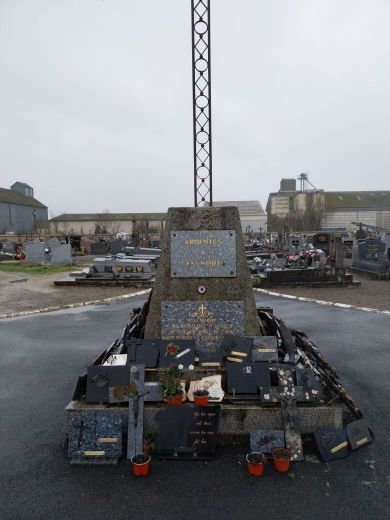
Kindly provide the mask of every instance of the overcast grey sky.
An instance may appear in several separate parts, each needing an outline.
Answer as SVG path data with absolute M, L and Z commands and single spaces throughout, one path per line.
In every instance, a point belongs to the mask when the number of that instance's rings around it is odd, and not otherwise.
M 113 212 L 165 212 L 169 206 L 193 206 L 191 15 L 191 0 L 0 0 L 0 187 L 8 188 L 17 180 L 33 186 L 36 198 L 49 207 L 52 214 L 98 212 L 109 209 Z M 326 190 L 390 190 L 390 0 L 211 0 L 213 156 L 213 200 L 259 200 L 265 208 L 269 192 L 278 191 L 281 179 L 308 172 L 311 184 Z

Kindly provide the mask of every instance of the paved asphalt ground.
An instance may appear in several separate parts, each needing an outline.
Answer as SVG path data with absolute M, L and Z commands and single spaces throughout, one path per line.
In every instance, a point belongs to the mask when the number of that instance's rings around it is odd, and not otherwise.
M 258 305 L 273 307 L 276 315 L 284 320 L 288 326 L 302 330 L 317 343 L 327 360 L 336 366 L 342 383 L 364 414 L 365 419 L 376 435 L 373 442 L 351 453 L 347 458 L 325 463 L 318 460 L 313 443 L 305 442 L 306 461 L 293 463 L 288 474 L 278 474 L 270 461 L 261 477 L 248 475 L 245 463 L 249 442 L 217 447 L 215 458 L 212 462 L 165 461 L 154 458 L 147 478 L 134 478 L 130 462 L 123 458 L 116 467 L 70 467 L 65 444 L 64 409 L 71 399 L 77 378 L 96 355 L 121 333 L 131 309 L 141 305 L 147 296 L 135 297 L 96 307 L 88 307 L 0 321 L 1 432 L 1 520 L 72 519 L 114 520 L 129 519 L 167 520 L 196 519 L 250 520 L 255 519 L 343 520 L 353 518 L 382 520 L 389 518 L 390 472 L 389 385 L 390 315 L 379 314 L 294 301 L 255 292 Z M 345 423 L 354 420 L 345 407 Z

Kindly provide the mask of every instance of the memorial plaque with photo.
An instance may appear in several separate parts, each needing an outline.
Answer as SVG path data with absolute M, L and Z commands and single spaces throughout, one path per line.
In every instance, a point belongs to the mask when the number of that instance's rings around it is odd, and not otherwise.
M 259 391 L 259 387 L 269 386 L 271 383 L 269 363 L 268 362 L 248 363 L 239 363 L 229 362 L 226 364 L 227 372 L 227 387 L 229 395 L 233 393 L 250 394 L 257 394 Z
M 217 405 L 215 406 L 183 406 L 179 407 L 169 406 L 163 411 L 157 412 L 156 419 L 162 424 L 156 438 L 156 453 L 159 458 L 192 459 L 212 459 L 214 455 L 217 434 L 221 407 Z
M 208 352 L 213 348 L 219 352 L 222 340 L 225 335 L 234 335 L 243 336 L 244 332 L 244 302 L 240 301 L 206 301 L 203 303 L 196 301 L 185 301 L 181 302 L 163 301 L 161 305 L 162 339 L 170 341 L 185 340 L 195 340 L 195 347 L 197 352 Z
M 171 231 L 171 277 L 176 278 L 199 277 L 236 277 L 236 235 L 234 230 L 214 230 L 200 231 Z
M 285 447 L 285 435 L 283 430 L 250 430 L 250 448 L 251 452 L 260 452 L 264 454 L 267 458 L 272 458 L 272 450 L 281 447 Z

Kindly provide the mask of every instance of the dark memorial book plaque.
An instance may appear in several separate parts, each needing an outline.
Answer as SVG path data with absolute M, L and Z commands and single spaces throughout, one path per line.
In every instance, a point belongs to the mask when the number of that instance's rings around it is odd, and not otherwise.
M 161 411 L 156 414 L 156 418 L 161 424 L 159 432 L 156 438 L 156 453 L 159 458 L 182 459 L 200 459 L 211 460 L 214 456 L 216 440 L 218 429 L 221 406 L 218 405 L 214 406 L 167 406 L 165 411 Z

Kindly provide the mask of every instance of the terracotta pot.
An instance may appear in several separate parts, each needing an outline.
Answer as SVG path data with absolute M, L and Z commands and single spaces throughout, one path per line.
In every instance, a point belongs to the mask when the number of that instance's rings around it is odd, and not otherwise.
M 182 404 L 183 395 L 182 394 L 178 394 L 172 399 L 167 397 L 166 400 L 168 405 L 177 406 L 181 406 Z
M 248 470 L 250 474 L 257 476 L 262 475 L 263 473 L 264 468 L 266 460 L 264 456 L 265 461 L 264 463 L 256 464 L 253 463 L 249 461 L 249 456 L 253 454 L 257 454 L 261 455 L 262 454 L 255 452 L 253 452 L 246 455 L 246 458 L 248 466 Z
M 194 392 L 193 396 L 194 398 L 194 403 L 195 405 L 206 406 L 208 405 L 208 400 L 209 396 L 208 392 L 206 396 L 196 396 Z
M 147 461 L 143 463 L 139 464 L 134 462 L 133 460 L 136 456 L 132 457 L 131 461 L 133 465 L 133 471 L 135 476 L 145 476 L 148 474 L 151 457 L 149 455 Z
M 286 472 L 289 470 L 292 454 L 290 451 L 284 448 L 277 448 L 272 451 L 272 452 L 275 468 L 280 472 Z M 278 453 L 284 456 L 281 458 L 278 457 Z

